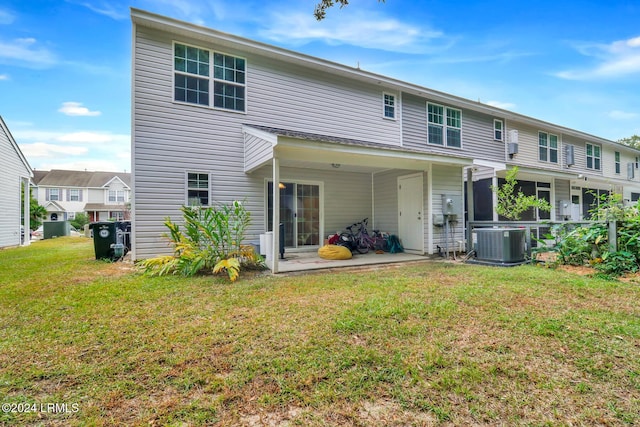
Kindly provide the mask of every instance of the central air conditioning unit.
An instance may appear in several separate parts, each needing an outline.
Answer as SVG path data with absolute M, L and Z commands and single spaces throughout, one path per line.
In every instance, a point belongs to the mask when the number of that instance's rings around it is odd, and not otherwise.
M 509 134 L 509 141 L 507 145 L 507 152 L 510 157 L 518 153 L 518 143 L 519 139 L 518 130 L 510 130 L 508 136 Z
M 569 167 L 575 164 L 574 145 L 569 144 L 565 146 L 565 160 L 567 167 Z
M 526 246 L 525 229 L 517 228 L 479 228 L 472 230 L 476 235 L 476 242 L 475 246 L 476 256 L 476 261 L 490 264 L 503 265 L 516 265 L 526 262 L 525 257 Z

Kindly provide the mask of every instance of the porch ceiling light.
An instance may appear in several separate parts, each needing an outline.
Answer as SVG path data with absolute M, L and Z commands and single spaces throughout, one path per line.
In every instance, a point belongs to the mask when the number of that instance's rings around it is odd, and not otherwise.
M 331 165 L 333 168 L 337 168 L 336 169 L 341 167 L 341 164 L 336 163 L 332 163 Z
M 285 189 L 286 187 L 286 185 L 284 183 L 280 182 L 278 186 L 280 190 L 281 189 Z

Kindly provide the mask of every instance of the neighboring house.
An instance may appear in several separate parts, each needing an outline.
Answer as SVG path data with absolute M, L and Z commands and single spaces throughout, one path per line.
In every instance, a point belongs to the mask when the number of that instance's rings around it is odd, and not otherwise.
M 127 173 L 60 170 L 53 170 L 49 171 L 34 171 L 34 194 L 40 205 L 44 206 L 47 211 L 47 220 L 53 221 L 60 220 L 73 220 L 77 213 L 86 213 L 92 222 L 96 221 L 119 220 L 129 219 L 130 187 L 131 174 Z
M 140 10 L 132 9 L 133 32 L 132 145 L 133 171 L 133 258 L 146 258 L 170 251 L 162 237 L 164 217 L 179 218 L 181 205 L 205 205 L 242 199 L 253 216 L 248 241 L 257 241 L 260 234 L 273 229 L 275 247 L 281 221 L 284 225 L 286 246 L 294 250 L 319 247 L 324 237 L 362 218 L 370 217 L 370 227 L 398 235 L 408 252 L 432 254 L 449 242 L 464 240 L 465 190 L 482 192 L 487 183 L 498 183 L 507 168 L 518 164 L 527 190 L 549 199 L 555 207 L 550 219 L 569 219 L 560 201 L 574 202 L 582 213 L 590 200 L 585 189 L 620 191 L 628 201 L 637 199 L 640 189 L 637 161 L 640 152 L 614 142 L 445 93 Z M 493 196 L 484 194 L 482 200 L 471 194 L 476 209 L 493 213 Z M 444 209 L 450 214 L 449 228 L 442 222 Z
M 32 169 L 15 141 L 2 117 L 0 115 L 0 194 L 2 194 L 2 215 L 0 215 L 0 248 L 30 244 L 30 203 L 29 188 L 30 180 L 33 175 Z

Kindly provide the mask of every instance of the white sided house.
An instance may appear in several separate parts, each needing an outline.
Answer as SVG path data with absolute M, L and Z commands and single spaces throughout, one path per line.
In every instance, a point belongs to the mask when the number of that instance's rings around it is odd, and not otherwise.
M 0 215 L 0 248 L 24 245 L 28 245 L 30 241 L 30 180 L 33 175 L 31 167 L 19 148 L 2 117 L 0 115 L 0 192 L 3 196 L 2 207 L 2 215 Z
M 279 239 L 279 222 L 284 224 L 285 246 L 293 251 L 321 247 L 324 237 L 366 217 L 371 227 L 398 235 L 406 251 L 418 254 L 434 254 L 445 244 L 464 239 L 465 189 L 500 180 L 507 168 L 519 164 L 525 178 L 557 207 L 551 216 L 557 220 L 560 200 L 586 202 L 582 188 L 606 188 L 615 183 L 631 201 L 640 190 L 638 173 L 629 179 L 627 166 L 640 152 L 600 138 L 434 90 L 132 8 L 133 36 L 132 84 L 133 258 L 141 259 L 171 252 L 164 237 L 164 217 L 181 218 L 181 205 L 212 205 L 219 202 L 243 201 L 253 216 L 248 241 L 258 241 L 259 235 L 272 230 L 274 250 Z M 473 204 L 493 212 L 492 195 Z M 567 146 L 572 146 L 572 165 L 566 161 Z M 506 135 L 520 135 L 515 147 Z M 621 173 L 615 165 L 605 166 L 612 160 L 619 159 Z M 448 223 L 443 223 L 443 213 L 447 213 Z M 278 271 L 277 258 L 272 269 Z
M 122 172 L 84 171 L 54 169 L 49 171 L 34 171 L 34 194 L 40 205 L 44 206 L 47 211 L 46 221 L 58 221 L 73 220 L 78 212 L 87 214 L 91 222 L 97 221 L 120 220 L 130 219 L 130 207 L 131 191 L 130 186 L 131 174 Z

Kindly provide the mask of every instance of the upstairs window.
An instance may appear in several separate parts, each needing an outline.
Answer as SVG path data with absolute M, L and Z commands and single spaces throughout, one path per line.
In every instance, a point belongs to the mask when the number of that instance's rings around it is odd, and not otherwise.
M 384 118 L 392 119 L 396 119 L 396 110 L 395 95 L 384 93 L 383 96 L 383 106 L 384 110 L 383 114 Z
M 245 111 L 246 63 L 245 59 L 186 45 L 176 43 L 174 47 L 174 97 L 176 101 L 235 111 Z
M 125 194 L 123 190 L 109 190 L 108 195 L 108 201 L 113 203 L 122 202 L 122 204 L 125 200 Z
M 187 175 L 187 202 L 188 206 L 209 206 L 209 174 L 205 173 L 188 172 Z
M 621 165 L 620 152 L 618 152 L 616 151 L 614 155 L 615 157 L 615 174 L 620 174 L 621 172 Z
M 68 200 L 71 201 L 81 201 L 81 197 L 80 190 L 78 189 L 69 189 L 68 196 Z
M 503 121 L 498 119 L 494 119 L 494 140 L 499 141 L 503 141 L 504 139 L 503 135 L 504 130 L 504 126 Z
M 59 201 L 60 199 L 60 189 L 58 188 L 52 188 L 50 189 L 49 190 L 49 195 L 48 200 L 51 201 Z
M 558 163 L 558 139 L 557 135 L 550 134 L 543 132 L 539 132 L 539 160 L 541 161 L 553 163 Z
M 427 107 L 428 131 L 428 144 L 440 145 L 450 147 L 461 148 L 461 110 L 450 108 L 435 104 L 428 103 Z
M 591 144 L 586 144 L 586 166 L 588 169 L 601 170 L 601 150 L 600 146 L 595 145 Z

